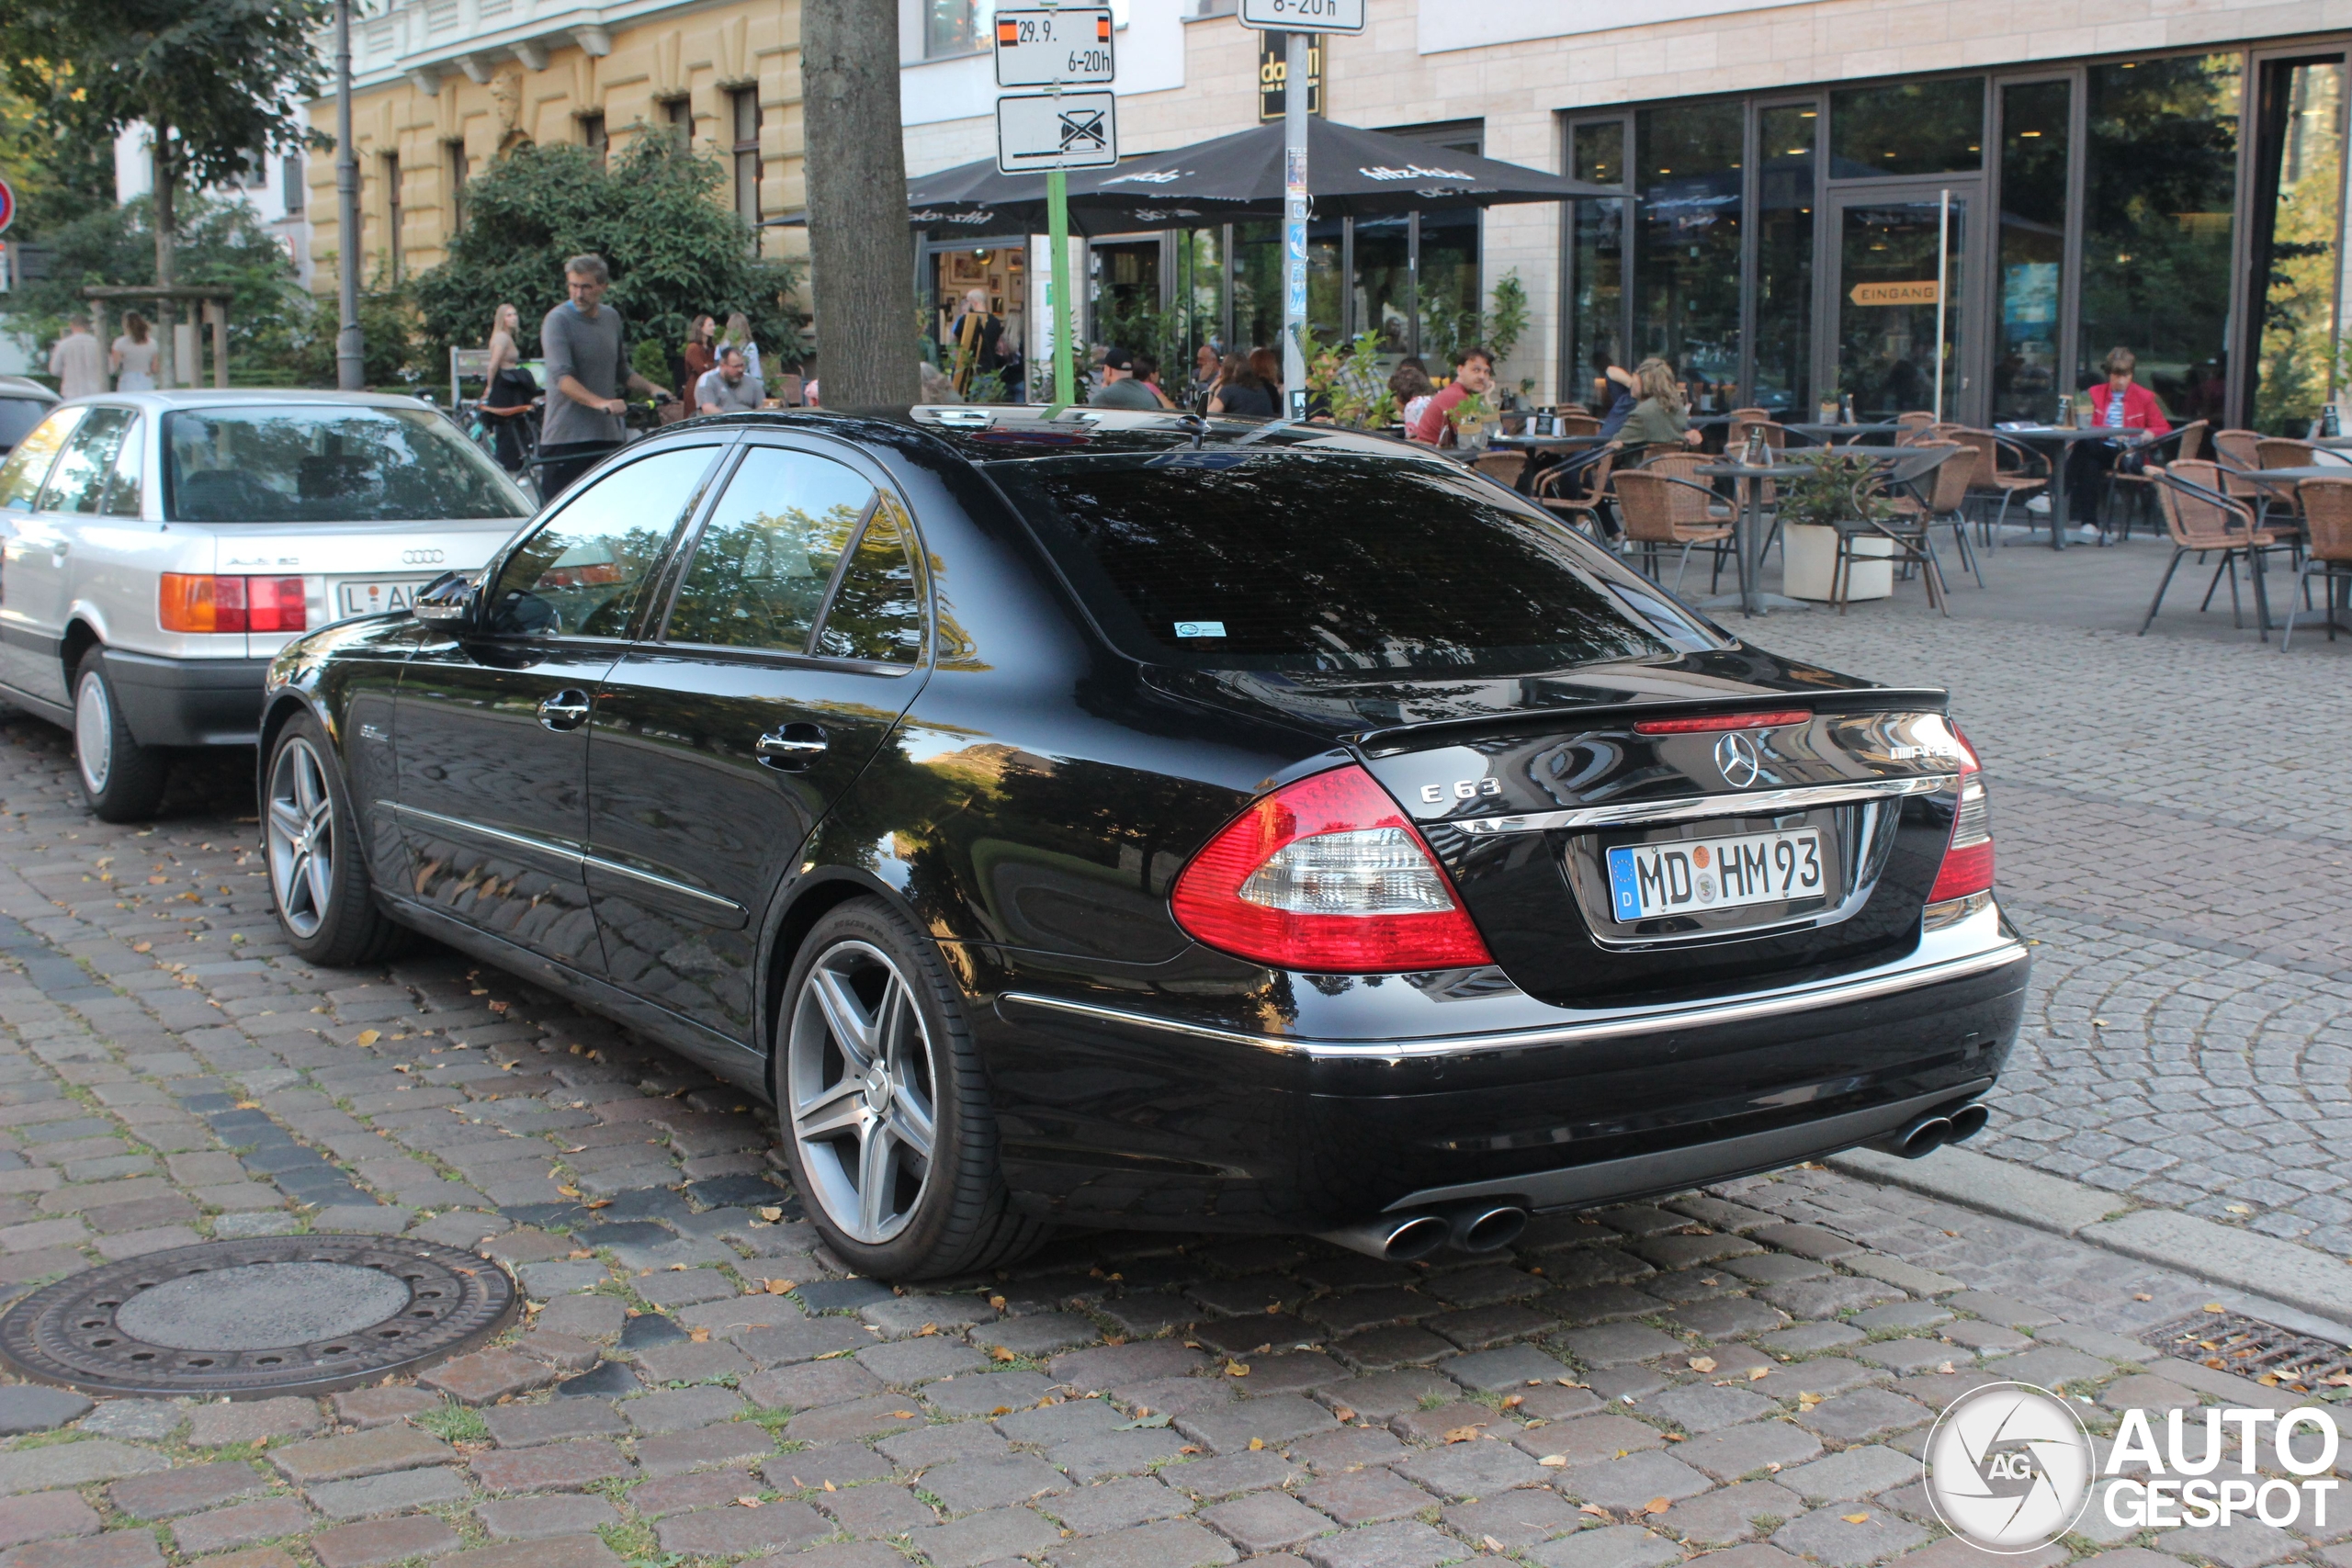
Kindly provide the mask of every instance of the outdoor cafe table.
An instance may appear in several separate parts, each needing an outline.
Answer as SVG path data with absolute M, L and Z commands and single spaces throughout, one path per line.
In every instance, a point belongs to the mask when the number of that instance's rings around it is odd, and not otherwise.
M 1898 423 L 1888 422 L 1849 424 L 1831 423 L 1793 423 L 1783 424 L 1781 428 L 1811 438 L 1824 446 L 1855 444 L 1859 437 L 1871 434 L 1894 434 L 1901 429 Z
M 1776 609 L 1809 609 L 1808 602 L 1759 591 L 1760 561 L 1757 555 L 1762 533 L 1762 482 L 1747 485 L 1745 503 L 1735 521 L 1738 591 L 1736 595 L 1721 595 L 1700 601 L 1701 607 L 1711 609 L 1737 607 L 1743 615 L 1753 617 Z M 1792 462 L 1750 465 L 1735 462 L 1703 464 L 1691 471 L 1705 477 L 1763 480 L 1803 478 L 1815 471 L 1810 464 Z M 1920 459 L 1916 472 L 1901 476 L 1902 482 L 1913 482 L 1953 455 L 1950 449 L 1872 447 L 1857 454 L 1890 467 L 1905 458 Z
M 1496 434 L 1487 438 L 1490 446 L 1517 451 L 1558 450 L 1580 450 L 1601 445 L 1615 438 L 1589 434 L 1548 435 L 1521 434 Z
M 2041 449 L 2051 468 L 2051 477 L 2046 488 L 2049 496 L 2052 550 L 2064 551 L 2067 547 L 2065 534 L 2070 522 L 2067 470 L 2072 444 L 2086 440 L 2113 440 L 2119 432 L 2108 427 L 2030 426 L 2026 427 L 1996 427 L 1997 435 Z

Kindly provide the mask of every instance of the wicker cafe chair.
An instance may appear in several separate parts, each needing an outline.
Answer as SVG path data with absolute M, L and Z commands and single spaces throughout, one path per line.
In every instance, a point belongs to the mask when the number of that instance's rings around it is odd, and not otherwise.
M 2227 574 L 2232 591 L 2233 626 L 2243 628 L 2236 566 L 2241 556 L 2246 560 L 2252 582 L 2261 639 L 2267 641 L 2268 613 L 2264 568 L 2266 555 L 2289 547 L 2275 532 L 2257 526 L 2258 513 L 2254 506 L 2222 491 L 2226 471 L 2211 462 L 2179 461 L 2150 472 L 2175 550 L 2138 634 L 2143 636 L 2154 618 L 2179 563 L 2189 553 L 2220 552 L 2222 558 L 2199 610 L 2207 608 L 2223 574 Z
M 1896 414 L 1895 444 L 1902 446 L 1913 445 L 1925 438 L 1937 423 L 1936 415 L 1930 411 L 1907 411 Z
M 1490 451 L 1473 459 L 1471 468 L 1508 488 L 1514 488 L 1528 461 L 1526 454 L 1515 451 L 1495 452 Z
M 2335 453 L 2308 441 L 2284 438 L 2264 437 L 2256 443 L 2258 467 L 2265 469 L 2281 468 L 2337 466 L 2341 460 Z M 2275 493 L 2269 499 L 2285 504 L 2294 517 L 2293 528 L 2300 545 L 2305 527 L 2299 485 L 2283 492 L 2278 485 L 2267 487 Z M 2345 467 L 2345 477 L 2352 479 L 2352 466 Z
M 2232 500 L 2249 505 L 2259 515 L 2272 496 L 2271 490 L 2241 476 L 2262 467 L 2259 457 L 2260 434 L 2249 430 L 2233 429 L 2212 433 L 2214 454 L 2213 461 L 2221 472 L 2222 493 Z
M 1927 446 L 1907 452 L 1889 465 L 1864 477 L 1858 490 L 1861 495 L 1881 494 L 1894 502 L 1897 514 L 1893 523 L 1858 518 L 1836 525 L 1838 538 L 1831 593 L 1842 615 L 1847 607 L 1853 561 L 1861 558 L 1855 547 L 1863 536 L 1887 539 L 1906 563 L 1918 563 L 1929 604 L 1949 618 L 1948 590 L 1927 526 L 1932 516 L 1917 491 L 1922 480 L 1928 481 L 1933 498 L 1933 473 L 1959 459 L 1965 449 L 1954 443 Z M 1906 516 L 1902 507 L 1907 498 L 1915 509 Z
M 1600 433 L 1600 420 L 1588 413 L 1579 411 L 1562 414 L 1559 421 L 1559 434 L 1563 435 L 1594 435 Z
M 2346 584 L 2344 607 L 2352 607 L 2352 469 L 2344 479 L 2305 479 L 2298 485 L 2299 500 L 2308 532 L 2307 552 L 2298 572 L 2301 604 L 2292 593 L 2281 651 L 2290 648 L 2299 613 L 2309 604 L 2311 578 L 2320 576 L 2328 640 L 2335 640 L 2340 582 Z
M 2107 477 L 2108 510 L 2118 510 L 2111 505 L 2119 486 L 2126 487 L 2120 493 L 2131 499 L 2132 504 L 2120 509 L 2121 538 L 2129 539 L 2133 517 L 2143 505 L 2154 505 L 2154 482 L 2146 470 L 2152 468 L 2183 460 L 2199 460 L 2211 422 L 2200 420 L 2177 427 L 2165 435 L 2143 444 L 2134 449 L 2141 457 L 2141 472 L 2128 472 L 2119 467 L 2110 468 Z
M 2000 499 L 1996 515 L 1980 522 L 1980 542 L 1991 545 L 2012 501 L 2048 486 L 2052 466 L 2045 457 L 1993 431 L 1970 429 L 1959 432 L 1953 439 L 1978 451 L 1978 460 L 1971 467 L 1972 483 L 1980 495 Z
M 1599 538 L 1603 534 L 1602 508 L 1609 501 L 1612 469 L 1623 445 L 1613 441 L 1597 449 L 1597 455 L 1577 468 L 1563 464 L 1546 469 L 1534 479 L 1532 497 L 1549 511 Z M 1562 486 L 1572 479 L 1582 482 L 1586 491 L 1581 498 L 1562 492 Z
M 1928 475 L 1926 493 L 1902 493 L 1894 496 L 1899 531 L 1913 532 L 1924 542 L 1928 530 L 1939 521 L 1950 522 L 1963 566 L 1973 573 L 1981 589 L 1986 586 L 1967 536 L 1963 508 L 1977 474 L 1981 455 L 1978 448 L 1955 441 L 1922 441 L 1914 444 L 1914 450 L 1942 450 L 1951 454 Z
M 1710 587 L 1719 582 L 1723 563 L 1733 548 L 1734 527 L 1729 520 L 1713 511 L 1714 493 L 1702 483 L 1661 471 L 1661 464 L 1616 473 L 1613 486 L 1628 544 L 1642 547 L 1647 574 L 1656 579 L 1658 548 L 1681 546 L 1680 560 L 1673 587 L 1678 592 L 1692 549 L 1704 546 L 1714 558 Z

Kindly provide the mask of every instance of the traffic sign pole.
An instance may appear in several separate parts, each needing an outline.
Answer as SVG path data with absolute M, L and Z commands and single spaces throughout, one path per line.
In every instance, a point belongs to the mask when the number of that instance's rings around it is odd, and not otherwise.
M 1283 366 L 1287 417 L 1304 419 L 1307 402 L 1306 340 L 1307 310 L 1308 93 L 1310 34 L 1292 30 L 1286 34 L 1287 48 L 1284 83 L 1285 167 L 1285 287 Z
M 1076 400 L 1072 327 L 1074 315 L 1069 276 L 1067 173 L 1057 167 L 1047 174 L 1048 235 L 1050 250 L 1049 317 L 1053 337 L 1054 403 L 1057 409 Z

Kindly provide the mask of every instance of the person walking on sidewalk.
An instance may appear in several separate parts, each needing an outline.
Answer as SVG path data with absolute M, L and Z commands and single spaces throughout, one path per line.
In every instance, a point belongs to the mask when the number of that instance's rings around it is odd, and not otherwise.
M 648 381 L 629 366 L 623 318 L 602 301 L 610 285 L 609 268 L 602 256 L 583 253 L 564 264 L 570 299 L 548 312 L 542 324 L 541 343 L 549 390 L 541 432 L 541 498 L 549 502 L 624 440 L 627 403 L 619 394 L 622 386 L 666 399 L 673 394 Z
M 107 390 L 105 361 L 101 347 L 92 332 L 88 318 L 78 314 L 70 319 L 68 333 L 56 342 L 47 364 L 51 374 L 58 378 L 60 397 L 69 399 L 98 395 Z

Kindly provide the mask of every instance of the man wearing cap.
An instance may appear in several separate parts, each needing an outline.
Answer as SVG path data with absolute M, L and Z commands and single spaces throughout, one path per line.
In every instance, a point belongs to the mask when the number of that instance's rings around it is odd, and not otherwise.
M 1125 349 L 1114 346 L 1106 349 L 1103 359 L 1103 385 L 1089 399 L 1090 406 L 1150 411 L 1159 411 L 1164 405 L 1148 386 L 1136 378 L 1133 355 Z

